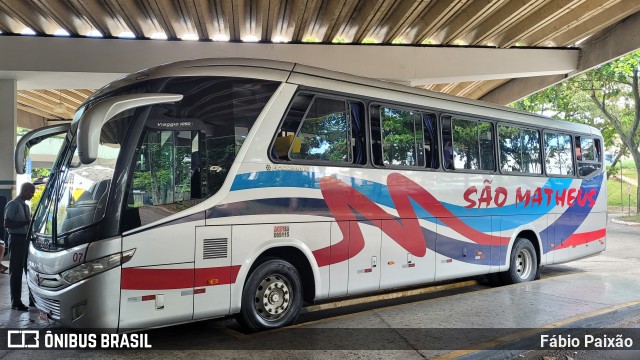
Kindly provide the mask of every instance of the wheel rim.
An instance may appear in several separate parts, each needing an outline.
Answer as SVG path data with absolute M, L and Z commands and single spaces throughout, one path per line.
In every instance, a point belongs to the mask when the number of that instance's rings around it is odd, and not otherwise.
M 266 321 L 276 321 L 283 317 L 288 312 L 291 307 L 291 283 L 284 277 L 280 275 L 269 275 L 262 280 L 258 286 L 255 295 L 255 308 L 258 315 Z
M 531 252 L 527 249 L 520 249 L 516 256 L 516 273 L 519 278 L 523 280 L 528 279 L 532 271 L 533 267 L 533 260 Z

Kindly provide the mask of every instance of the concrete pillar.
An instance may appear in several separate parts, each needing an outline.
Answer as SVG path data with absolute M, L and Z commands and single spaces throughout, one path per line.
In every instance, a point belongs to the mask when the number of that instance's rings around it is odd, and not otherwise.
M 14 167 L 14 151 L 16 143 L 17 125 L 17 84 L 16 80 L 6 79 L 0 79 L 0 196 L 5 196 L 7 201 L 12 199 L 15 195 L 16 175 Z

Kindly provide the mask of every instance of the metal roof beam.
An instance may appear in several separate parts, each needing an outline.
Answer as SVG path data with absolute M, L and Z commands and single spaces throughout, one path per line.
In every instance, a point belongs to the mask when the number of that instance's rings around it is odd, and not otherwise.
M 579 49 L 507 49 L 485 48 L 364 45 L 279 44 L 217 42 L 199 42 L 177 41 L 165 42 L 136 40 L 64 38 L 13 37 L 0 37 L 0 46 L 3 50 L 3 55 L 0 59 L 0 78 L 16 78 L 20 89 L 33 88 L 97 88 L 104 84 L 106 75 L 111 74 L 112 78 L 164 63 L 195 58 L 230 57 L 259 58 L 294 62 L 367 77 L 387 80 L 414 86 L 439 83 L 475 81 L 563 74 L 571 73 L 577 69 Z M 83 73 L 83 76 L 63 76 L 66 83 L 46 83 L 47 74 L 56 72 L 66 74 Z M 98 82 L 91 84 L 90 73 L 96 73 Z M 29 77 L 30 72 L 38 75 Z
M 606 62 L 610 61 L 640 48 L 640 12 L 630 16 L 614 26 L 604 30 L 590 38 L 582 47 L 580 58 L 577 68 L 567 75 L 573 76 Z M 498 104 L 508 104 L 564 80 L 567 76 L 547 76 L 526 79 L 514 79 L 488 93 L 479 99 Z

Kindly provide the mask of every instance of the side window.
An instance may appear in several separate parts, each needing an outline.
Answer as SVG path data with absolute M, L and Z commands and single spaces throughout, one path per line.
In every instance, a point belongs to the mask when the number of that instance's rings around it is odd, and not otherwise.
M 573 159 L 571 141 L 571 136 L 567 134 L 553 133 L 546 132 L 544 136 L 545 140 L 545 166 L 548 175 L 559 175 L 570 176 L 574 175 Z
M 404 110 L 387 107 L 379 107 L 381 130 L 382 155 L 383 165 L 388 166 L 392 165 L 424 167 L 424 133 L 422 125 L 421 114 L 410 110 Z
M 275 138 L 271 152 L 271 158 L 282 161 L 313 162 L 317 161 L 325 162 L 366 164 L 365 148 L 364 117 L 364 108 L 361 102 L 350 102 L 344 99 L 329 98 L 307 93 L 299 93 L 295 97 L 282 125 Z
M 575 149 L 578 168 L 578 173 L 580 177 L 587 177 L 599 171 L 602 166 L 600 146 L 600 140 L 591 137 L 579 136 L 575 136 Z
M 341 162 L 351 162 L 351 150 L 349 145 L 351 140 L 350 127 L 350 118 L 345 101 L 322 98 L 317 97 L 312 103 L 298 131 L 293 140 L 293 145 L 290 149 L 290 155 L 291 159 L 328 161 Z
M 422 120 L 424 128 L 424 147 L 426 167 L 431 169 L 435 169 L 439 167 L 438 145 L 437 126 L 437 115 L 428 113 L 426 114 L 422 113 Z
M 439 168 L 439 162 L 437 146 L 437 118 L 435 114 L 386 106 L 377 105 L 371 107 L 371 128 L 373 163 L 379 166 L 403 166 L 427 168 Z
M 196 131 L 172 131 L 148 129 L 145 135 L 135 159 L 136 165 L 128 201 L 128 208 L 135 208 L 139 211 L 140 225 L 145 225 L 192 206 L 196 204 L 203 194 L 200 164 L 201 162 L 199 149 L 200 133 Z
M 492 122 L 446 117 L 443 120 L 443 164 L 446 169 L 496 171 L 495 162 L 493 128 Z
M 538 130 L 524 129 L 512 126 L 498 125 L 498 131 L 499 141 L 500 163 L 501 171 L 506 172 L 541 174 L 540 153 L 540 139 Z

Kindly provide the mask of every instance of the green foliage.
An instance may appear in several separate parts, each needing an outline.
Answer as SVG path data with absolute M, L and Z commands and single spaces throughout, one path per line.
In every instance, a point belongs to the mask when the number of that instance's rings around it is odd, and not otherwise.
M 453 118 L 452 123 L 452 130 L 455 168 L 472 169 L 495 170 L 493 149 L 492 130 L 493 124 L 486 122 Z
M 548 114 L 555 118 L 588 124 L 598 128 L 602 131 L 606 147 L 613 145 L 616 138 L 620 139 L 634 160 L 634 166 L 637 173 L 640 168 L 640 100 L 639 81 L 640 51 L 636 51 L 606 64 L 602 65 L 515 103 L 511 105 L 522 110 Z M 635 203 L 640 197 L 640 193 L 635 193 Z
M 291 157 L 297 159 L 336 161 L 340 162 L 349 161 L 349 150 L 348 146 L 349 132 L 349 119 L 345 112 L 337 112 L 314 118 L 305 118 L 296 141 L 300 141 L 301 145 L 300 153 L 291 152 Z
M 638 174 L 636 171 L 635 167 L 632 165 L 631 166 L 623 167 L 621 169 L 621 174 L 626 177 L 629 178 L 637 180 L 638 178 Z
M 621 186 L 620 181 L 612 177 L 611 179 L 607 181 L 607 194 L 608 200 L 607 202 L 608 206 L 620 206 L 624 205 L 626 212 L 626 208 L 629 204 L 629 199 L 631 202 L 631 209 L 633 210 L 637 205 L 637 200 L 635 196 L 638 189 L 636 186 L 631 185 L 631 196 L 628 195 L 627 190 L 627 184 L 625 183 L 622 184 L 622 193 L 621 190 Z
M 33 168 L 31 173 L 31 177 L 32 181 L 34 181 L 38 179 L 41 179 L 48 178 L 50 174 L 51 170 L 47 168 Z
M 464 163 L 463 169 L 479 169 L 479 161 L 480 159 L 478 139 L 478 125 L 477 121 L 454 119 L 452 122 L 452 128 L 454 152 L 456 159 L 456 167 L 457 169 L 459 161 Z
M 540 173 L 540 168 L 539 164 L 540 160 L 539 151 L 540 136 L 537 131 L 519 128 L 510 126 L 501 125 L 498 127 L 499 133 L 499 145 L 500 153 L 506 155 L 500 157 L 501 164 L 500 165 L 502 169 L 514 172 L 523 172 Z
M 616 175 L 620 173 L 620 165 L 619 163 L 614 166 L 607 165 L 606 168 L 607 174 L 612 175 Z
M 148 193 L 152 198 L 154 203 L 162 203 L 173 202 L 167 197 L 173 194 L 173 146 L 172 135 L 162 141 L 162 136 L 171 135 L 171 132 L 148 132 L 138 160 L 137 170 L 134 174 L 133 183 L 133 188 Z
M 36 186 L 36 190 L 34 193 L 34 195 L 31 200 L 31 213 L 35 213 L 35 211 L 42 197 L 45 187 L 43 186 Z
M 632 216 L 627 216 L 621 217 L 617 220 L 619 220 L 627 222 L 631 222 L 640 223 L 640 215 L 630 215 Z
M 410 111 L 387 108 L 381 108 L 381 118 L 383 134 L 383 156 L 386 164 L 401 165 L 407 165 L 412 166 L 416 165 L 418 154 L 418 149 L 417 144 L 421 144 L 424 142 L 422 138 L 422 126 L 419 114 L 414 113 Z
M 33 168 L 31 175 L 32 182 L 48 178 L 50 174 L 50 169 L 40 168 Z M 35 192 L 33 197 L 31 200 L 31 212 L 34 213 L 40 201 L 45 187 L 40 185 L 38 185 Z

